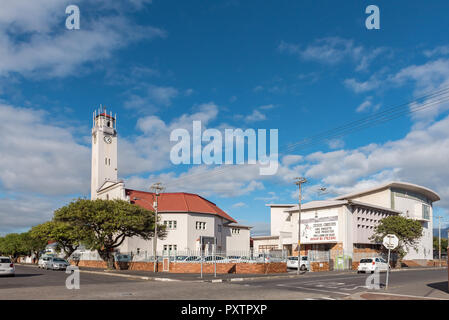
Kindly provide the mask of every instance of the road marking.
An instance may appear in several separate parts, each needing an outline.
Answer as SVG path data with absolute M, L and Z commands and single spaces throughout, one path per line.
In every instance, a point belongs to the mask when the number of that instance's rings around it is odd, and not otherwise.
M 337 292 L 333 291 L 325 290 L 310 288 L 295 286 L 290 286 L 279 284 L 277 286 L 285 287 L 290 288 L 295 288 L 307 290 L 313 291 L 317 291 L 331 293 L 335 294 L 344 295 L 348 296 L 352 294 L 346 293 Z

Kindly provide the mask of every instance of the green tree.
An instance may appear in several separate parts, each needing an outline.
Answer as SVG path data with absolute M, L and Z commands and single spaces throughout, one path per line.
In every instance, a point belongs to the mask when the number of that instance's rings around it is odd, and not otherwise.
M 444 238 L 441 238 L 441 249 L 442 253 L 446 252 L 447 251 L 448 243 L 448 239 Z M 439 247 L 439 238 L 434 236 L 433 239 L 433 250 L 437 251 L 438 253 Z
M 423 228 L 420 222 L 416 220 L 406 218 L 401 216 L 396 215 L 394 216 L 389 216 L 381 220 L 374 230 L 374 234 L 370 239 L 375 241 L 377 243 L 382 243 L 384 237 L 388 234 L 393 234 L 397 236 L 399 240 L 399 246 L 391 251 L 397 254 L 400 267 L 403 258 L 407 252 L 407 248 L 412 248 L 417 250 L 417 240 L 422 236 Z M 382 246 L 385 251 L 386 249 Z
M 122 200 L 91 200 L 79 199 L 55 211 L 54 216 L 54 220 L 71 225 L 79 235 L 79 239 L 89 250 L 97 250 L 100 256 L 107 264 L 108 269 L 115 269 L 114 258 L 114 250 L 120 246 L 127 237 L 132 237 L 136 236 L 148 240 L 152 238 L 154 234 L 154 229 L 155 217 L 154 213 L 138 206 Z M 158 237 L 163 238 L 166 234 L 164 225 L 158 225 Z
M 4 236 L 0 242 L 0 252 L 4 255 L 10 256 L 15 263 L 18 257 L 22 255 L 28 254 L 29 252 L 26 247 L 23 234 L 11 233 Z
M 48 243 L 48 241 L 47 237 L 41 235 L 33 231 L 40 226 L 34 226 L 30 231 L 21 234 L 21 240 L 23 244 L 25 253 L 26 255 L 31 254 L 29 255 L 34 254 L 35 258 L 35 263 L 37 263 L 41 253 L 44 250 Z
M 82 237 L 78 229 L 71 224 L 55 220 L 53 220 L 39 225 L 34 227 L 31 231 L 34 236 L 42 239 L 46 239 L 46 241 L 54 241 L 58 244 L 57 248 L 61 249 L 64 253 L 66 259 L 71 256 L 74 251 L 77 250 L 80 244 L 80 240 Z

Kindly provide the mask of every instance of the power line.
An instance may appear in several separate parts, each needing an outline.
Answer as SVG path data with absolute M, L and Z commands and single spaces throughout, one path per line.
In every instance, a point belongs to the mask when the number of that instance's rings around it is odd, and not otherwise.
M 321 133 L 287 146 L 284 152 L 290 152 L 296 149 L 303 149 L 314 146 L 321 143 L 326 140 L 338 138 L 349 134 L 390 121 L 406 115 L 415 113 L 435 106 L 436 105 L 449 101 L 449 87 L 445 87 L 428 94 L 424 95 L 413 100 L 377 113 L 367 117 L 356 120 Z M 194 182 L 200 179 L 207 179 L 227 173 L 227 171 L 235 169 L 235 165 L 231 164 L 229 165 L 221 165 L 220 167 L 204 172 L 194 173 L 173 179 L 172 183 L 167 182 L 165 185 L 168 187 L 181 184 L 183 181 Z M 421 100 L 431 99 L 436 97 L 436 99 L 428 101 L 420 105 Z M 243 166 L 249 166 L 249 164 L 239 165 L 240 169 Z M 417 106 L 409 107 L 412 104 L 418 104 Z
M 449 101 L 449 97 L 444 97 L 446 98 L 436 101 L 432 101 L 432 103 L 427 104 L 408 110 L 404 111 L 399 114 L 395 114 L 387 118 L 382 118 L 375 121 L 364 126 L 360 126 L 348 129 L 348 130 L 337 133 L 331 136 L 325 137 L 309 143 L 298 146 L 294 149 L 303 149 L 317 145 L 324 141 L 328 140 L 330 138 L 338 138 L 360 130 L 393 120 L 399 117 L 407 114 L 411 114 L 434 106 L 443 102 Z M 181 183 L 184 181 L 196 182 L 199 179 L 209 179 L 225 173 L 229 170 L 236 170 L 235 165 L 225 165 L 211 171 L 196 173 L 184 176 L 180 178 L 175 179 L 172 183 L 168 183 L 165 185 L 170 186 Z M 286 151 L 291 152 L 293 149 Z M 244 164 L 245 166 L 249 166 L 248 164 Z M 241 169 L 242 165 L 239 166 Z

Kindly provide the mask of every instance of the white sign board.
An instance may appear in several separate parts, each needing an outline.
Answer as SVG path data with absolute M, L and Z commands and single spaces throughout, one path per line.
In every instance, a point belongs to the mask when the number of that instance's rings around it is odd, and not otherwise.
M 338 215 L 332 215 L 328 216 L 321 216 L 310 218 L 305 217 L 301 219 L 301 243 L 317 243 L 336 242 L 338 235 Z
M 399 244 L 399 240 L 396 235 L 392 234 L 387 234 L 383 239 L 383 244 L 387 249 L 391 250 L 395 249 L 398 245 Z

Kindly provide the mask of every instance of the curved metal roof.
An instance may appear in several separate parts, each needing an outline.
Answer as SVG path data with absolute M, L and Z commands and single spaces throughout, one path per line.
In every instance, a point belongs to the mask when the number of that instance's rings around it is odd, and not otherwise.
M 336 200 L 342 200 L 355 198 L 362 195 L 389 188 L 396 188 L 410 191 L 421 194 L 425 196 L 433 202 L 440 200 L 440 196 L 434 191 L 428 188 L 411 183 L 395 181 L 390 182 L 386 183 L 373 188 L 368 189 L 358 192 L 347 194 L 333 198 Z

